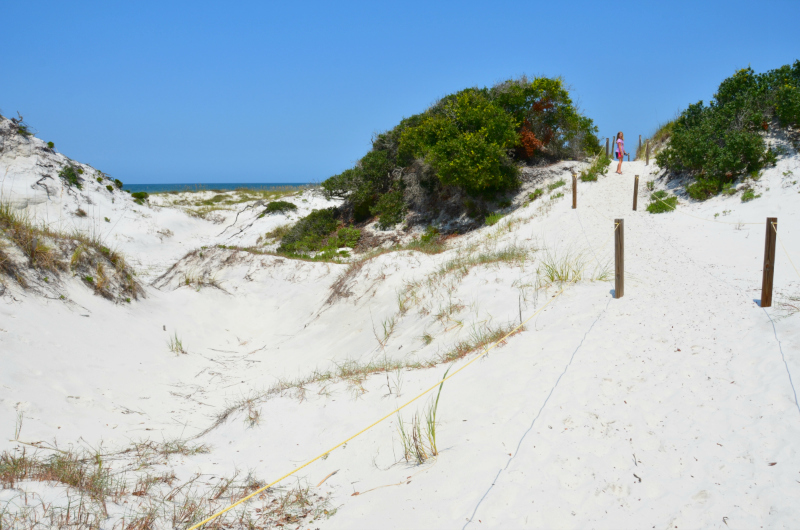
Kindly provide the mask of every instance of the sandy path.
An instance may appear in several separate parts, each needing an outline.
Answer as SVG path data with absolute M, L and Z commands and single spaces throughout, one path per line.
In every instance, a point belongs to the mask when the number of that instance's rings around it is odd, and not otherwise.
M 767 517 L 773 527 L 792 526 L 800 487 L 795 479 L 800 465 L 795 443 L 800 432 L 800 413 L 769 317 L 736 282 L 745 265 L 713 270 L 698 258 L 704 245 L 693 232 L 701 229 L 687 225 L 684 239 L 663 234 L 664 223 L 687 223 L 675 213 L 656 217 L 643 212 L 648 200 L 640 198 L 640 212 L 631 212 L 633 173 L 645 172 L 642 164 L 624 164 L 625 175 L 611 175 L 580 195 L 578 212 L 573 212 L 572 230 L 586 229 L 589 241 L 605 242 L 614 217 L 625 217 L 627 262 L 626 297 L 608 303 L 594 322 L 582 322 L 586 337 L 542 411 L 536 414 L 543 403 L 530 403 L 531 430 L 520 442 L 519 450 L 482 497 L 472 521 L 478 525 L 559 528 L 644 528 L 725 527 L 758 527 Z M 750 285 L 756 285 L 760 271 L 750 271 Z M 713 229 L 731 233 L 732 228 L 720 224 Z M 562 215 L 564 226 L 571 220 Z

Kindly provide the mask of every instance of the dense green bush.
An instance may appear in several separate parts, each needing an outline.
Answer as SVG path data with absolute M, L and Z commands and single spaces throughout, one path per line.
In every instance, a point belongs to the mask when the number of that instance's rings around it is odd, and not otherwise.
M 137 204 L 142 205 L 143 205 L 145 201 L 149 198 L 149 194 L 146 192 L 142 191 L 140 192 L 135 192 L 131 193 L 131 196 Z
M 299 220 L 281 240 L 279 251 L 287 253 L 300 254 L 317 251 L 322 249 L 327 238 L 337 227 L 339 223 L 335 208 L 319 210 L 314 210 L 307 216 Z
M 330 239 L 327 246 L 334 248 L 346 247 L 353 248 L 356 246 L 361 236 L 361 231 L 358 229 L 350 227 L 344 227 L 339 229 L 335 238 Z
M 674 211 L 677 205 L 677 197 L 673 196 L 668 196 L 667 192 L 663 190 L 658 190 L 650 195 L 651 203 L 646 207 L 647 211 L 654 214 Z
M 768 150 L 762 134 L 776 122 L 781 126 L 800 126 L 800 60 L 792 66 L 787 65 L 758 75 L 750 68 L 740 70 L 721 83 L 713 99 L 707 107 L 701 102 L 689 106 L 671 126 L 669 145 L 656 155 L 656 161 L 660 166 L 673 171 L 687 171 L 698 180 L 686 188 L 691 197 L 702 200 L 719 193 L 724 185 L 745 174 L 754 173 L 776 161 L 776 154 Z
M 273 201 L 269 203 L 259 217 L 263 217 L 264 215 L 276 213 L 282 213 L 297 210 L 297 206 L 291 202 L 278 200 L 280 201 Z
M 518 164 L 542 158 L 554 160 L 599 152 L 596 129 L 591 120 L 579 114 L 560 79 L 536 78 L 532 80 L 523 77 L 501 83 L 491 88 L 472 88 L 444 97 L 423 113 L 403 119 L 396 127 L 374 137 L 371 150 L 354 167 L 323 181 L 322 187 L 327 197 L 345 199 L 344 216 L 358 222 L 377 215 L 383 228 L 394 225 L 402 220 L 408 208 L 404 198 L 406 183 L 403 176 L 413 173 L 418 176 L 418 184 L 431 198 L 449 188 L 456 188 L 473 197 L 485 199 L 518 186 Z
M 370 208 L 371 214 L 379 216 L 379 227 L 384 230 L 390 229 L 403 220 L 406 212 L 406 207 L 403 196 L 402 190 L 398 189 L 386 193 L 380 196 L 374 206 Z
M 63 179 L 69 186 L 73 186 L 79 189 L 82 189 L 82 181 L 79 175 L 79 171 L 74 166 L 70 165 L 65 165 L 59 173 L 59 177 Z
M 49 149 L 53 149 L 55 147 L 54 142 L 50 141 L 48 143 L 47 141 L 47 146 Z

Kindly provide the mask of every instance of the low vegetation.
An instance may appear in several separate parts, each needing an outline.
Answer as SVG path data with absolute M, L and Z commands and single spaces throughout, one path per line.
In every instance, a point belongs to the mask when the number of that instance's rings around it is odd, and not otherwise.
M 211 480 L 199 480 L 201 475 L 194 475 L 185 480 L 179 480 L 170 465 L 171 456 L 188 456 L 208 452 L 208 448 L 178 441 L 159 444 L 147 441 L 134 444 L 126 449 L 109 453 L 83 451 L 41 450 L 34 451 L 13 450 L 0 453 L 0 487 L 18 494 L 7 498 L 0 510 L 0 529 L 33 528 L 143 530 L 153 528 L 186 528 L 263 487 L 265 483 L 251 472 L 241 477 L 239 472 Z M 313 526 L 315 521 L 326 519 L 337 512 L 325 498 L 298 482 L 295 487 L 270 489 L 250 501 L 240 509 L 224 514 L 215 521 L 214 528 L 272 528 L 293 525 Z M 28 489 L 34 483 L 45 483 L 51 488 L 64 489 L 64 503 L 58 498 L 44 499 Z
M 53 230 L 44 225 L 38 225 L 23 212 L 12 208 L 6 203 L 0 203 L 0 273 L 4 273 L 24 288 L 28 288 L 35 278 L 58 278 L 61 273 L 69 273 L 84 279 L 93 278 L 85 282 L 98 294 L 106 298 L 119 301 L 136 298 L 144 292 L 121 254 L 105 246 L 100 238 L 79 232 L 65 233 Z M 17 249 L 26 262 L 22 263 L 12 260 L 8 250 L 13 247 Z
M 750 68 L 742 69 L 722 82 L 710 104 L 706 105 L 701 101 L 688 107 L 674 122 L 668 125 L 669 144 L 656 155 L 656 162 L 662 167 L 671 171 L 688 173 L 695 181 L 685 188 L 691 198 L 704 200 L 721 192 L 724 186 L 742 177 L 757 175 L 760 170 L 776 162 L 777 154 L 766 145 L 764 134 L 774 128 L 800 127 L 800 60 L 761 74 L 756 73 Z
M 285 213 L 297 210 L 297 206 L 293 203 L 286 201 L 279 200 L 270 202 L 259 217 L 262 217 L 266 215 L 278 213 Z
M 143 191 L 139 192 L 133 192 L 130 194 L 136 204 L 143 205 L 148 200 L 149 196 L 150 195 L 146 192 Z
M 82 180 L 80 176 L 83 172 L 83 170 L 71 164 L 67 164 L 59 171 L 59 176 L 67 185 L 78 189 L 82 189 Z
M 595 156 L 588 168 L 581 172 L 580 177 L 581 181 L 588 182 L 597 181 L 599 176 L 605 175 L 608 171 L 611 160 L 602 152 Z
M 677 206 L 678 200 L 676 196 L 670 196 L 664 189 L 651 193 L 650 198 L 651 202 L 646 209 L 649 212 L 654 214 L 674 211 Z
M 279 252 L 289 254 L 306 256 L 310 253 L 320 252 L 324 254 L 336 253 L 340 247 L 354 248 L 361 236 L 360 229 L 342 226 L 337 217 L 339 211 L 335 208 L 321 210 L 314 210 L 307 216 L 295 223 L 282 238 Z

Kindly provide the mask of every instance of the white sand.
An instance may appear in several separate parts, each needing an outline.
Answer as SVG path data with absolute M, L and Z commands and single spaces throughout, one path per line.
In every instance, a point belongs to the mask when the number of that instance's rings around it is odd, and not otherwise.
M 653 178 L 642 163 L 625 163 L 622 177 L 611 173 L 596 183 L 579 183 L 578 209 L 572 211 L 569 190 L 546 211 L 547 195 L 494 225 L 454 240 L 453 249 L 435 256 L 399 251 L 374 258 L 347 282 L 349 296 L 328 303 L 332 285 L 348 266 L 210 249 L 202 257 L 182 263 L 141 301 L 119 306 L 97 296 L 75 278 L 63 280 L 69 304 L 20 290 L 12 281 L 0 304 L 0 451 L 21 447 L 12 438 L 18 411 L 25 413 L 20 441 L 78 447 L 123 448 L 132 441 L 185 439 L 206 431 L 226 406 L 273 385 L 278 379 L 302 377 L 350 360 L 430 359 L 484 326 L 519 321 L 557 293 L 557 286 L 535 293 L 533 288 L 544 254 L 585 253 L 588 270 L 613 264 L 613 218 L 625 218 L 626 296 L 612 299 L 613 282 L 587 280 L 570 287 L 520 333 L 445 384 L 439 408 L 439 456 L 418 467 L 402 461 L 394 417 L 297 474 L 338 508 L 335 516 L 292 528 L 793 528 L 800 517 L 800 412 L 789 376 L 800 382 L 800 313 L 785 317 L 777 304 L 800 294 L 800 281 L 779 245 L 774 308 L 759 308 L 765 217 L 778 216 L 780 238 L 800 265 L 799 156 L 793 155 L 766 172 L 756 186 L 762 197 L 742 204 L 738 195 L 678 206 L 685 213 L 721 221 L 761 223 L 741 226 L 703 221 L 680 213 L 650 215 L 643 190 L 638 213 L 630 210 L 633 174 L 642 174 L 641 186 Z M 203 473 L 202 482 L 248 468 L 267 483 L 350 436 L 441 378 L 447 366 L 402 372 L 400 382 L 381 373 L 358 383 L 312 384 L 257 403 L 261 422 L 250 428 L 241 409 L 195 441 L 211 446 L 211 453 L 172 459 L 168 465 L 182 481 Z M 86 229 L 100 226 L 150 282 L 186 253 L 203 245 L 226 244 L 220 225 L 189 217 L 179 211 L 135 206 L 129 199 L 106 200 L 102 190 L 87 189 L 79 198 L 47 197 L 34 190 L 36 157 L 0 157 L 4 197 L 21 206 L 28 197 L 36 217 Z M 407 282 L 425 279 L 472 242 L 485 251 L 516 245 L 539 249 L 525 265 L 478 266 L 463 276 L 453 273 L 417 290 L 421 301 L 400 315 L 397 300 Z M 0 492 L 0 506 L 17 510 L 22 490 L 64 500 L 64 487 L 30 482 Z M 181 273 L 212 270 L 223 289 L 180 286 Z M 281 221 L 265 217 L 246 231 L 253 240 Z M 167 350 L 167 340 L 177 332 L 189 354 L 176 355 Z M 78 221 L 66 211 L 90 199 L 89 217 Z M 452 303 L 464 305 L 447 321 L 437 322 L 435 314 Z M 395 317 L 395 330 L 382 348 L 383 325 Z M 127 507 L 109 505 L 110 529 Z M 406 421 L 427 402 L 422 400 L 403 411 Z M 309 196 L 304 208 L 321 207 L 323 200 Z M 315 484 L 337 469 L 318 491 Z M 420 338 L 425 332 L 434 338 L 428 346 Z M 158 237 L 164 228 L 175 235 Z

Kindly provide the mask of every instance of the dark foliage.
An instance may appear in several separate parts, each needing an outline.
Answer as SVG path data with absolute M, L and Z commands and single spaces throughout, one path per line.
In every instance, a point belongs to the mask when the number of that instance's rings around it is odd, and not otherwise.
M 758 75 L 751 68 L 741 69 L 721 83 L 713 100 L 707 106 L 701 101 L 688 107 L 672 125 L 669 145 L 656 155 L 656 161 L 660 166 L 673 171 L 690 173 L 697 180 L 686 188 L 692 198 L 703 200 L 720 192 L 724 185 L 743 175 L 754 174 L 775 161 L 777 156 L 767 148 L 763 135 L 771 126 L 788 127 L 800 127 L 800 60 L 792 66 L 787 65 Z

